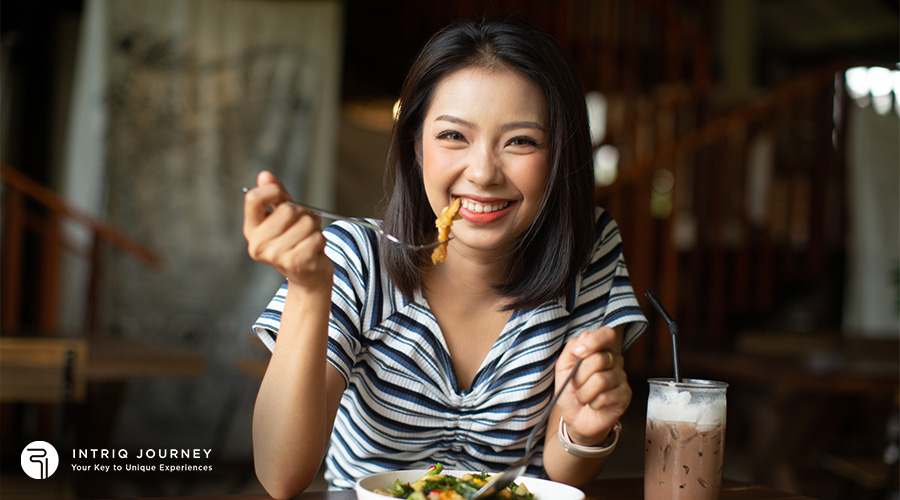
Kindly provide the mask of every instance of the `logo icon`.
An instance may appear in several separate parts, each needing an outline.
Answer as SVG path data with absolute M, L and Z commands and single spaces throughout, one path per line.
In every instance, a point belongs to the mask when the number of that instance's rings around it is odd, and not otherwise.
M 59 457 L 55 448 L 50 444 L 44 441 L 34 441 L 26 446 L 21 455 L 21 466 L 24 472 L 33 479 L 45 479 L 51 476 L 56 470 L 59 464 Z

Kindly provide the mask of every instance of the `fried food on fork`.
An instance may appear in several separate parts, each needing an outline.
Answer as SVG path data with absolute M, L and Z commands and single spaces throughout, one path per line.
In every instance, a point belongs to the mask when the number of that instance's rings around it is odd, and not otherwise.
M 447 244 L 453 220 L 460 218 L 458 214 L 461 202 L 461 198 L 456 198 L 451 205 L 444 207 L 439 216 L 435 222 L 435 227 L 438 228 L 438 241 L 443 243 L 433 250 L 431 257 L 433 264 L 437 264 L 444 261 L 447 255 Z

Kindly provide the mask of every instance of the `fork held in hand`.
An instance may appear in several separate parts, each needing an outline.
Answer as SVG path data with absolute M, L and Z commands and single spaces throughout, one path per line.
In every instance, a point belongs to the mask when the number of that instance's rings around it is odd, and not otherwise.
M 332 220 L 339 221 L 344 221 L 373 230 L 381 237 L 392 243 L 415 251 L 431 249 L 435 248 L 443 243 L 439 241 L 420 245 L 404 242 L 395 236 L 386 232 L 378 226 L 361 219 L 348 217 L 311 206 L 293 201 L 286 201 L 288 204 L 301 207 L 314 214 Z M 250 190 L 245 186 L 242 190 L 245 194 Z
M 534 442 L 539 430 L 545 425 L 555 404 L 577 371 L 584 358 L 578 358 L 562 385 L 545 408 L 539 420 L 532 429 L 527 438 L 524 456 L 501 473 L 493 476 L 488 482 L 479 489 L 473 499 L 474 500 L 487 498 L 499 492 L 505 488 L 525 472 L 529 461 L 535 451 Z

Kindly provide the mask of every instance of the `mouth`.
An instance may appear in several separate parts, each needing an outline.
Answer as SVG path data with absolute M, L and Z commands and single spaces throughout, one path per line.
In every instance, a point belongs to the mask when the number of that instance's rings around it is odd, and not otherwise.
M 461 204 L 461 208 L 474 213 L 489 213 L 498 212 L 505 209 L 510 206 L 512 202 L 508 200 L 506 201 L 478 202 L 469 198 L 462 198 Z

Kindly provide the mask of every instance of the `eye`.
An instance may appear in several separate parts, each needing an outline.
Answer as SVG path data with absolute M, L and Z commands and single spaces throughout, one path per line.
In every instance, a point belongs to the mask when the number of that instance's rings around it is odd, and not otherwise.
M 542 145 L 534 139 L 530 137 L 526 136 L 521 136 L 511 139 L 508 143 L 508 145 L 518 147 L 522 147 L 526 146 L 531 147 L 539 147 Z
M 452 130 L 449 130 L 442 132 L 435 137 L 439 140 L 457 141 L 466 142 L 465 137 L 460 133 L 456 131 Z

